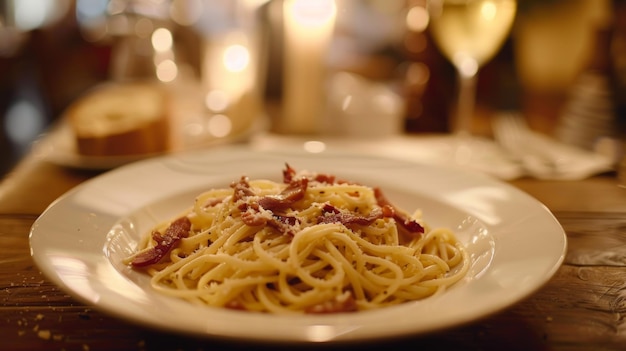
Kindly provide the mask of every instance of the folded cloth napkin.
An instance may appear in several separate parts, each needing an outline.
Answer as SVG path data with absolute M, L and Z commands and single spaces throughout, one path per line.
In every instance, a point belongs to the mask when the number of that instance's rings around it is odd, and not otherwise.
M 494 136 L 497 141 L 510 156 L 512 160 L 518 162 L 522 167 L 526 175 L 541 179 L 572 180 L 583 179 L 593 175 L 609 171 L 613 168 L 613 157 L 561 142 L 544 134 L 536 132 L 528 127 L 523 117 L 509 113 L 503 113 L 495 118 L 493 124 Z
M 545 135 L 534 132 L 530 132 L 527 137 L 527 141 L 526 148 L 540 152 L 545 159 L 548 167 L 535 167 L 525 163 L 526 172 L 531 176 L 542 179 L 567 180 L 574 180 L 583 179 L 598 174 L 613 170 L 613 162 L 611 157 L 606 155 L 587 150 L 555 140 Z M 529 163 L 533 161 L 525 161 Z

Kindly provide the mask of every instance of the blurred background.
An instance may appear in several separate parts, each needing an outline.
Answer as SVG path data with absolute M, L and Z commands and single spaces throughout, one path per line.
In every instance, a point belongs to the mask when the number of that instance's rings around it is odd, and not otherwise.
M 200 91 L 198 99 L 205 101 L 203 113 L 211 113 L 211 124 L 228 125 L 227 132 L 210 130 L 214 138 L 233 132 L 241 122 L 247 126 L 252 115 L 260 115 L 262 128 L 282 133 L 308 133 L 306 120 L 287 121 L 278 109 L 289 112 L 287 101 L 302 96 L 320 96 L 326 103 L 301 104 L 307 112 L 324 105 L 326 120 L 319 123 L 325 132 L 353 133 L 359 125 L 351 116 L 374 119 L 393 133 L 449 133 L 449 121 L 457 85 L 454 69 L 432 42 L 426 0 L 337 0 L 332 25 L 293 23 L 275 9 L 283 0 L 0 0 L 0 174 L 6 174 L 31 147 L 33 142 L 58 121 L 70 105 L 92 89 L 106 82 L 148 78 L 175 85 L 177 91 Z M 491 136 L 490 118 L 500 111 L 521 111 L 533 129 L 587 148 L 595 148 L 599 136 L 623 141 L 626 94 L 626 0 L 519 0 L 514 26 L 498 54 L 480 70 L 473 133 Z M 223 114 L 218 92 L 234 95 L 242 107 Z M 604 127 L 591 131 L 579 118 L 582 109 L 587 119 L 596 118 Z M 210 56 L 219 49 L 232 59 L 216 66 Z M 329 72 L 319 84 L 321 91 L 311 88 L 319 77 L 314 69 Z M 346 113 L 346 93 L 353 99 L 354 113 Z M 284 57 L 293 57 L 302 65 L 282 66 Z M 299 72 L 294 82 L 283 78 L 291 72 Z M 583 137 L 582 133 L 595 133 L 592 139 Z M 311 58 L 321 57 L 319 68 Z M 361 136 L 376 132 L 360 130 Z M 285 48 L 308 44 L 290 51 Z M 310 49 L 317 44 L 323 51 Z

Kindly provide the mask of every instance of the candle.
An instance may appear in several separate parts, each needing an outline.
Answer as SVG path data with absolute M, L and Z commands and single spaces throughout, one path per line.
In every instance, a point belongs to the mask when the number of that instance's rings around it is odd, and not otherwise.
M 332 34 L 336 15 L 336 6 L 334 0 L 285 0 L 283 9 L 284 19 L 284 53 L 283 110 L 280 128 L 283 132 L 304 134 L 318 132 L 324 107 L 325 57 Z
M 251 89 L 254 83 L 254 77 L 252 63 L 249 48 L 248 39 L 242 32 L 232 32 L 227 35 L 219 37 L 213 37 L 206 43 L 205 50 L 205 57 L 203 70 L 204 78 L 208 92 L 219 90 L 229 98 L 230 102 L 235 102 L 247 91 Z
M 224 121 L 219 123 L 220 129 L 209 128 L 208 132 L 215 136 L 225 136 L 229 134 L 238 134 L 252 128 L 260 114 L 260 93 L 257 82 L 257 67 L 254 37 L 240 30 L 236 30 L 224 34 L 210 36 L 207 40 L 204 49 L 203 74 L 204 94 L 204 104 L 210 116 L 218 116 L 209 121 Z

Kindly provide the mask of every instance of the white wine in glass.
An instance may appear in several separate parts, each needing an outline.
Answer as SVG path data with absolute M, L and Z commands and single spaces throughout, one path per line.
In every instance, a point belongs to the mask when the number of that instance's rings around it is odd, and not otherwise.
M 459 80 L 459 92 L 456 115 L 452 123 L 452 130 L 458 134 L 471 134 L 471 120 L 474 113 L 477 74 L 481 66 L 493 58 L 503 44 L 509 34 L 514 21 L 517 7 L 515 0 L 430 0 L 429 6 L 430 14 L 430 28 L 433 38 L 443 55 L 447 57 L 456 69 Z

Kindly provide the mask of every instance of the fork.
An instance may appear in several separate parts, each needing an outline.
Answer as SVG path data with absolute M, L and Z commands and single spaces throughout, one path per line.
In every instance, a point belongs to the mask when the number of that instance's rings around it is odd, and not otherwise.
M 531 175 L 540 178 L 544 178 L 553 176 L 559 173 L 558 160 L 550 156 L 549 150 L 546 146 L 531 130 L 522 116 L 514 112 L 505 112 L 496 116 L 492 122 L 494 135 L 495 140 L 507 151 L 514 161 L 521 163 L 525 170 Z

